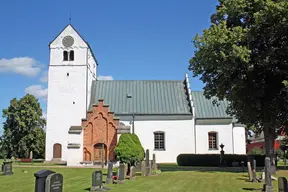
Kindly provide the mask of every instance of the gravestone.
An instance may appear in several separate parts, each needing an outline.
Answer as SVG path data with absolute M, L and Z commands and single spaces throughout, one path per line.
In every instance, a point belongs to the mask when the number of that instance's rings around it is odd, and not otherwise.
M 254 182 L 258 181 L 257 180 L 256 176 L 257 178 L 256 173 L 256 161 L 254 158 L 253 163 L 253 177 L 252 181 Z
M 156 157 L 155 153 L 154 155 L 153 153 L 152 166 L 152 170 L 155 171 L 157 170 Z
M 112 174 L 113 168 L 113 163 L 112 162 L 108 162 L 108 166 L 107 175 L 106 182 L 107 184 L 111 184 L 112 182 L 112 178 L 113 172 Z
M 130 167 L 129 179 L 131 180 L 135 179 L 136 176 L 135 167 L 133 166 Z
M 279 177 L 278 180 L 278 192 L 288 192 L 288 188 L 287 179 L 284 177 Z
M 270 159 L 271 158 L 267 157 L 265 159 L 265 182 L 264 189 L 265 187 L 265 192 L 273 192 L 272 180 L 271 175 L 271 164 Z
M 145 169 L 146 171 L 145 164 L 146 164 L 145 161 L 142 161 L 141 164 L 141 176 L 145 176 Z
M 124 170 L 125 178 L 126 178 L 128 170 L 128 165 L 126 164 L 124 164 Z
M 90 191 L 92 192 L 105 191 L 110 190 L 110 189 L 103 186 L 103 174 L 101 170 L 97 170 L 93 172 L 92 175 L 92 186 Z
M 39 171 L 35 173 L 34 172 L 35 182 L 35 187 L 34 191 L 37 192 L 45 192 L 46 180 L 47 176 L 56 172 L 49 170 L 41 170 Z
M 242 172 L 246 172 L 245 171 L 244 161 L 241 161 Z
M 118 182 L 116 182 L 120 184 L 124 183 L 125 177 L 125 165 L 124 164 L 120 164 L 119 167 L 119 171 Z
M 3 162 L 3 168 L 2 173 L 3 171 L 2 175 L 12 175 L 13 174 L 12 169 L 12 161 L 6 161 L 8 162 Z
M 151 172 L 150 166 L 149 153 L 149 149 L 147 149 L 145 155 L 146 155 L 145 159 L 145 163 L 146 169 L 145 176 L 150 176 Z
M 252 179 L 252 175 L 253 175 L 250 162 L 248 160 L 247 164 L 248 174 L 249 180 L 251 183 Z
M 62 192 L 63 190 L 63 178 L 62 174 L 58 173 L 53 173 L 49 175 L 48 176 L 45 181 L 45 192 Z

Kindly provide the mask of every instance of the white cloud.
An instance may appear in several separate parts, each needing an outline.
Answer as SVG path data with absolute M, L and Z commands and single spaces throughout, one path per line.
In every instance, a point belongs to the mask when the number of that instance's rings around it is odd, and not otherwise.
M 40 80 L 42 83 L 46 83 L 48 80 L 48 71 L 44 71 L 42 74 L 42 75 L 40 79 Z
M 19 58 L 5 59 L 4 58 L 0 59 L 0 72 L 11 72 L 27 76 L 36 76 L 41 70 L 41 66 L 35 59 L 28 57 L 17 57 Z
M 25 93 L 28 93 L 35 96 L 36 98 L 41 99 L 46 99 L 47 97 L 48 90 L 47 88 L 43 88 L 42 85 L 34 85 L 30 86 L 25 89 Z
M 113 77 L 111 76 L 100 76 L 96 79 L 101 80 L 113 80 Z

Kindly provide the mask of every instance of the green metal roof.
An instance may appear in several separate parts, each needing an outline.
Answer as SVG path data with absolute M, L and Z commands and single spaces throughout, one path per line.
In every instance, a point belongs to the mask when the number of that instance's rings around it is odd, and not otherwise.
M 225 100 L 221 101 L 217 100 L 219 105 L 213 105 L 213 103 L 212 103 L 215 98 L 208 99 L 204 96 L 204 92 L 202 91 L 192 91 L 192 96 L 193 104 L 195 108 L 195 114 L 196 118 L 233 118 L 225 112 L 229 104 L 227 100 Z
M 97 80 L 92 82 L 92 86 L 90 108 L 91 109 L 92 104 L 97 104 L 99 99 L 104 99 L 104 104 L 109 105 L 109 110 L 117 115 L 133 114 L 150 115 L 156 114 L 163 115 L 192 115 L 188 94 L 186 90 L 186 85 L 185 81 L 177 80 Z

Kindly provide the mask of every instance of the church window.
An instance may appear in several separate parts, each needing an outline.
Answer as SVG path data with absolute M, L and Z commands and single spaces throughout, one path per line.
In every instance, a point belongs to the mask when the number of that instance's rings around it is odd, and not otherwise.
M 63 53 L 63 59 L 64 61 L 68 61 L 68 53 L 69 52 L 65 51 Z
M 74 61 L 74 51 L 72 51 L 74 50 L 70 51 L 69 56 L 69 61 Z
M 211 150 L 216 149 L 218 149 L 217 141 L 218 143 L 217 138 L 218 135 L 217 132 L 210 132 L 209 131 L 208 136 L 209 149 L 213 149 Z
M 157 150 L 165 150 L 165 134 L 166 133 L 162 132 L 158 131 L 160 132 L 154 132 L 154 149 Z

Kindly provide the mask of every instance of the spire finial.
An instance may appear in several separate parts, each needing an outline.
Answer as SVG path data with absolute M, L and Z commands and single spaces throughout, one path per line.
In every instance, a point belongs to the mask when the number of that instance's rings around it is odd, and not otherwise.
M 71 24 L 71 11 L 70 13 L 69 20 L 69 24 Z

